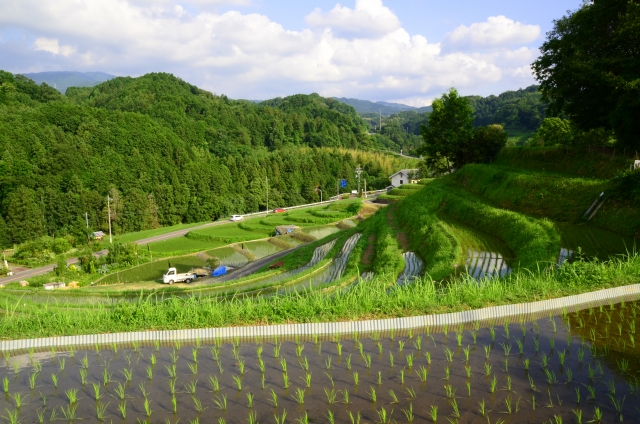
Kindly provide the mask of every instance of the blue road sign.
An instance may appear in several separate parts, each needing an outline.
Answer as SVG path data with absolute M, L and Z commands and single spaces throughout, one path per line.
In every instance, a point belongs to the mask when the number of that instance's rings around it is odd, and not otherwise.
M 340 187 L 345 188 L 347 187 L 347 180 L 345 179 L 341 179 L 340 182 Z

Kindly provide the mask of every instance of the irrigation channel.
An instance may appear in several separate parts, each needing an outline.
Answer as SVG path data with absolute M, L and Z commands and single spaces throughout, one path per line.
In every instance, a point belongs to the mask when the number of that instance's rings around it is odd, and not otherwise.
M 442 333 L 410 333 L 403 336 L 360 338 L 357 333 L 343 340 L 335 336 L 322 340 L 315 336 L 306 341 L 219 342 L 211 345 L 195 344 L 113 346 L 88 351 L 56 350 L 5 356 L 1 373 L 4 395 L 0 401 L 7 422 L 49 422 L 53 421 L 124 422 L 288 423 L 327 422 L 352 423 L 431 422 L 580 423 L 639 422 L 638 398 L 640 358 L 634 339 L 640 315 L 640 303 L 614 304 L 538 320 L 483 328 L 477 325 L 470 330 L 446 327 Z

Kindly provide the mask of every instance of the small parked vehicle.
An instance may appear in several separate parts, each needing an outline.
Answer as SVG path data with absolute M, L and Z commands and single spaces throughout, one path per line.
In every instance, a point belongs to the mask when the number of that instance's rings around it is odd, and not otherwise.
M 273 211 L 273 213 L 282 213 L 286 212 L 284 208 L 275 208 Z
M 239 221 L 243 220 L 243 216 L 241 215 L 232 215 L 230 219 L 232 221 Z
M 163 283 L 171 285 L 175 282 L 184 282 L 189 284 L 198 277 L 194 272 L 179 274 L 174 266 L 168 269 L 167 273 L 163 275 Z

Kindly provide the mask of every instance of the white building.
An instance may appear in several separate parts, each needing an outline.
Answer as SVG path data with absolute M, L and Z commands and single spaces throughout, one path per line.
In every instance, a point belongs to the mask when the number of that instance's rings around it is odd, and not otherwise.
M 415 176 L 419 169 L 402 169 L 389 177 L 391 180 L 391 186 L 398 187 L 404 184 L 417 183 Z

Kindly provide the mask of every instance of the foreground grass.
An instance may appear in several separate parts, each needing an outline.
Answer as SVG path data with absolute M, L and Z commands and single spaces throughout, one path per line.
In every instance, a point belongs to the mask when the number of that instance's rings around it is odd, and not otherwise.
M 61 309 L 53 302 L 47 305 L 35 304 L 11 292 L 0 292 L 0 304 L 5 306 L 0 322 L 0 337 L 6 339 L 147 330 L 173 329 L 332 321 L 342 321 L 409 316 L 467 310 L 489 306 L 534 301 L 565 296 L 640 282 L 640 255 L 635 254 L 628 257 L 614 259 L 604 262 L 578 262 L 555 269 L 540 271 L 535 273 L 521 272 L 503 280 L 487 280 L 479 284 L 464 278 L 451 279 L 447 285 L 437 284 L 428 276 L 409 286 L 388 290 L 390 277 L 382 276 L 368 282 L 362 282 L 345 290 L 336 291 L 331 297 L 320 292 L 296 293 L 271 297 L 256 297 L 240 296 L 229 299 L 195 296 L 162 300 L 154 296 L 142 296 L 136 302 L 121 302 L 114 305 L 99 305 L 93 308 Z

